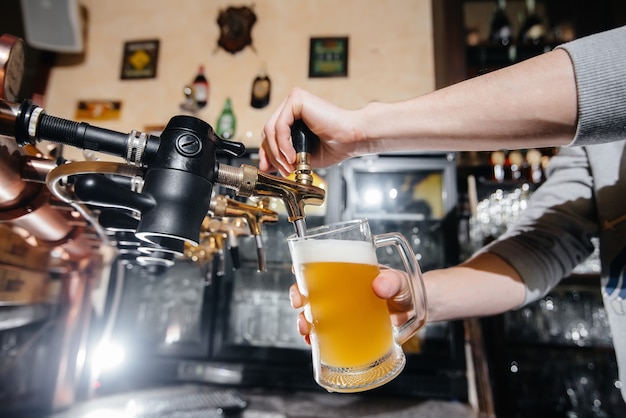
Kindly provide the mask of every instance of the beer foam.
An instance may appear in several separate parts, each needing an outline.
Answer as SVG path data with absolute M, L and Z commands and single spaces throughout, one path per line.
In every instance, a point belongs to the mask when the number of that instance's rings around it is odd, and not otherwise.
M 378 265 L 375 251 L 371 243 L 362 241 L 336 240 L 332 239 L 324 240 L 305 240 L 291 242 L 291 254 L 293 263 L 297 265 L 315 262 L 345 262 L 359 264 L 363 264 Z

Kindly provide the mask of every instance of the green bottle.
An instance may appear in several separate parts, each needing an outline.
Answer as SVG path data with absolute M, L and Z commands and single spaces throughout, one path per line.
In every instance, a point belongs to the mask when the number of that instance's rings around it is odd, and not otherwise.
M 219 117 L 217 122 L 216 133 L 221 137 L 225 139 L 230 139 L 234 137 L 236 128 L 236 119 L 232 109 L 231 98 L 226 98 L 223 109 Z

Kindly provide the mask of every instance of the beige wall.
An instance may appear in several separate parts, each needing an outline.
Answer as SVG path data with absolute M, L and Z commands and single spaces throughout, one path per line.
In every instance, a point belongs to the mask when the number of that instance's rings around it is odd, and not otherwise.
M 351 108 L 360 107 L 373 100 L 390 101 L 400 100 L 433 90 L 435 83 L 432 33 L 431 0 L 256 0 L 250 3 L 228 0 L 78 0 L 88 13 L 86 49 L 82 62 L 69 64 L 64 59 L 52 70 L 44 102 L 48 114 L 73 119 L 77 101 L 84 99 L 122 100 L 123 105 L 120 120 L 89 122 L 95 125 L 126 132 L 152 125 L 165 125 L 171 116 L 182 113 L 179 106 L 184 100 L 183 87 L 192 81 L 200 64 L 204 65 L 211 85 L 210 104 L 197 115 L 214 125 L 226 96 L 231 96 L 238 122 L 237 139 L 252 147 L 258 146 L 261 129 L 273 110 L 294 85 L 304 87 L 340 105 Z M 348 78 L 308 79 L 308 39 L 313 36 L 348 36 L 350 44 L 349 59 L 349 74 Z M 258 19 L 252 31 L 254 50 L 247 48 L 234 55 L 216 47 L 219 31 L 216 21 L 219 11 L 229 6 L 240 6 L 253 4 Z M 160 47 L 157 78 L 144 80 L 120 80 L 120 71 L 124 41 L 160 38 Z M 267 108 L 259 110 L 249 107 L 251 82 L 265 61 L 272 84 L 272 100 Z

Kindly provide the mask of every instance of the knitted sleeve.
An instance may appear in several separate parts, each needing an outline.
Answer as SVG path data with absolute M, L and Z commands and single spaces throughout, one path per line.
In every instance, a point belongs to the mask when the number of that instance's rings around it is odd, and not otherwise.
M 609 142 L 626 139 L 626 26 L 621 27 L 578 39 L 556 47 L 567 51 L 573 63 L 577 85 L 578 99 L 578 119 L 576 135 L 570 145 L 589 145 Z

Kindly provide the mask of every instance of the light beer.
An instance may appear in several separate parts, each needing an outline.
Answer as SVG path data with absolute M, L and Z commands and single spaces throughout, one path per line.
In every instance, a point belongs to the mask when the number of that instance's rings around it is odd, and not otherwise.
M 303 240 L 294 244 L 292 253 L 299 288 L 306 300 L 305 315 L 312 326 L 311 338 L 317 340 L 321 364 L 332 367 L 362 367 L 379 360 L 391 351 L 393 342 L 393 332 L 386 301 L 373 294 L 372 283 L 379 270 L 374 248 L 370 242 L 327 239 L 328 240 Z

